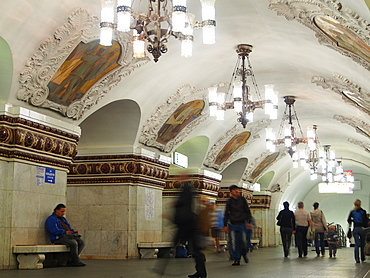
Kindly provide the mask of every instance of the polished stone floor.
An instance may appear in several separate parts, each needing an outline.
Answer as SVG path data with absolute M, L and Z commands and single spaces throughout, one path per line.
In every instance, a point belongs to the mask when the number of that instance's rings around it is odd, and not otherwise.
M 298 258 L 296 249 L 292 248 L 291 256 L 287 258 L 283 258 L 282 247 L 276 247 L 272 248 L 261 248 L 249 254 L 250 263 L 246 264 L 244 262 L 239 266 L 231 266 L 227 253 L 223 253 L 217 254 L 210 251 L 206 253 L 207 260 L 206 265 L 209 278 L 239 278 L 243 277 L 254 278 L 266 277 L 270 278 L 297 278 L 302 277 L 309 278 L 318 277 L 322 278 L 353 277 L 359 278 L 370 277 L 370 257 L 364 263 L 356 264 L 353 258 L 353 248 L 350 247 L 339 249 L 336 258 L 329 258 L 328 256 L 316 258 L 316 253 L 310 250 L 307 258 Z M 59 278 L 66 277 L 89 278 L 160 278 L 181 277 L 186 278 L 188 274 L 194 274 L 194 262 L 192 258 L 172 258 L 168 259 L 115 260 L 82 260 L 88 265 L 80 268 L 65 267 L 53 268 L 48 268 L 37 270 L 6 270 L 0 271 L 0 278 Z M 164 274 L 162 275 L 152 272 L 154 268 L 159 269 L 164 269 Z

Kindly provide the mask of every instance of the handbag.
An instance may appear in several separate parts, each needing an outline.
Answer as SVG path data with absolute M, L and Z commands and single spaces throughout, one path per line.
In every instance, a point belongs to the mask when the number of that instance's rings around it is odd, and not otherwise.
M 313 229 L 310 227 L 309 226 L 307 232 L 306 237 L 309 242 L 312 242 L 313 241 L 315 237 L 315 233 L 314 229 Z
M 351 228 L 348 228 L 347 236 L 349 240 L 350 239 L 352 238 L 352 232 Z

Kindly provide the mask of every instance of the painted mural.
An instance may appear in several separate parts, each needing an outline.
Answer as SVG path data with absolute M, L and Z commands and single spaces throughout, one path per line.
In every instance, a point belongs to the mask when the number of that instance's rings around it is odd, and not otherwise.
M 118 42 L 113 41 L 112 46 L 107 47 L 99 44 L 99 39 L 86 44 L 82 42 L 77 46 L 64 62 L 47 85 L 49 90 L 48 100 L 52 101 L 61 105 L 69 106 L 74 101 L 82 98 L 85 93 L 101 78 L 108 73 L 119 66 L 118 62 L 121 52 L 121 47 Z
M 349 51 L 370 63 L 370 47 L 363 41 L 354 33 L 345 27 L 341 25 L 338 21 L 328 16 L 315 16 L 314 22 L 319 29 L 323 32 L 340 47 L 348 51 Z
M 231 155 L 246 143 L 250 136 L 250 132 L 244 132 L 236 135 L 230 140 L 228 142 L 218 154 L 215 160 L 214 164 L 219 165 L 228 160 Z
M 161 144 L 165 145 L 171 140 L 175 138 L 180 132 L 183 128 L 200 116 L 204 108 L 205 104 L 203 100 L 195 100 L 185 104 L 181 104 L 175 111 L 167 120 L 158 132 L 158 135 L 156 141 Z
M 266 157 L 255 169 L 252 173 L 250 177 L 251 180 L 253 180 L 259 176 L 268 166 L 275 162 L 279 154 L 279 152 L 276 152 Z

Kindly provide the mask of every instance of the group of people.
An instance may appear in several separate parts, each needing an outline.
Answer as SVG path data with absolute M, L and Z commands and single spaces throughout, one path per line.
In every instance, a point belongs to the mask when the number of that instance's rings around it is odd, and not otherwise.
M 174 241 L 175 246 L 186 241 L 193 254 L 195 261 L 195 265 L 196 273 L 187 276 L 190 278 L 203 278 L 207 277 L 207 273 L 205 265 L 205 256 L 202 250 L 204 249 L 204 239 L 208 234 L 210 228 L 216 240 L 216 251 L 220 251 L 220 247 L 218 238 L 221 237 L 220 232 L 222 231 L 229 235 L 229 240 L 231 247 L 231 256 L 233 261 L 232 266 L 239 266 L 242 257 L 247 264 L 248 262 L 247 253 L 250 247 L 248 243 L 248 234 L 250 237 L 252 224 L 252 216 L 247 202 L 245 198 L 241 196 L 238 186 L 234 185 L 229 187 L 231 196 L 227 202 L 223 216 L 219 210 L 215 210 L 214 204 L 204 203 L 198 214 L 194 213 L 195 209 L 192 206 L 192 198 L 191 187 L 185 184 L 178 200 L 175 206 L 175 212 L 174 223 L 178 226 L 178 231 Z M 222 223 L 220 220 L 223 218 Z
M 309 228 L 314 234 L 314 239 L 316 255 L 318 257 L 325 255 L 325 240 L 327 236 L 329 251 L 329 258 L 336 257 L 338 240 L 338 234 L 334 225 L 327 225 L 326 219 L 323 211 L 319 209 L 319 203 L 315 202 L 313 205 L 313 210 L 310 212 L 304 209 L 304 202 L 298 202 L 298 208 L 293 214 L 293 211 L 289 210 L 289 202 L 283 202 L 284 209 L 280 211 L 276 218 L 278 220 L 277 225 L 279 225 L 283 248 L 284 253 L 284 257 L 288 257 L 290 253 L 290 250 L 292 235 L 295 234 L 295 242 L 298 249 L 298 257 L 302 258 L 307 256 L 308 244 L 307 238 L 309 233 Z M 365 234 L 363 228 L 367 227 L 369 222 L 366 211 L 361 208 L 361 202 L 358 198 L 354 203 L 354 208 L 351 210 L 347 220 L 350 226 L 353 224 L 353 232 L 352 232 L 355 242 L 354 255 L 356 263 L 358 263 L 365 261 L 364 247 L 365 245 Z
M 251 230 L 253 219 L 246 199 L 240 195 L 239 187 L 235 185 L 230 186 L 230 197 L 227 201 L 223 217 L 223 228 L 220 223 L 222 215 L 212 207 L 206 205 L 197 215 L 193 210 L 193 195 L 191 187 L 185 183 L 179 199 L 176 204 L 175 209 L 174 222 L 179 228 L 174 240 L 175 245 L 186 242 L 190 245 L 196 265 L 196 273 L 187 276 L 191 278 L 206 278 L 207 274 L 205 265 L 204 244 L 204 239 L 209 232 L 210 227 L 214 228 L 212 232 L 217 238 L 221 229 L 228 235 L 231 248 L 232 266 L 239 266 L 242 257 L 247 264 L 248 262 L 247 252 L 251 248 L 248 244 L 248 230 Z M 325 239 L 327 234 L 330 257 L 336 257 L 338 236 L 334 225 L 327 226 L 326 220 L 323 211 L 319 209 L 319 202 L 314 202 L 312 212 L 305 211 L 303 202 L 298 202 L 298 209 L 293 213 L 289 208 L 289 202 L 283 202 L 284 209 L 280 211 L 277 217 L 281 235 L 284 253 L 284 257 L 289 257 L 292 235 L 294 234 L 299 257 L 306 257 L 308 252 L 307 233 L 310 227 L 314 232 L 314 239 L 317 258 L 325 255 Z M 51 242 L 55 244 L 64 244 L 70 248 L 70 259 L 66 266 L 86 266 L 80 260 L 79 255 L 84 247 L 84 242 L 76 230 L 72 229 L 64 215 L 67 207 L 63 204 L 58 204 L 51 215 L 46 220 L 45 224 Z M 354 255 L 356 263 L 365 261 L 364 247 L 365 243 L 365 234 L 363 228 L 368 226 L 369 219 L 365 210 L 361 208 L 361 201 L 357 199 L 354 203 L 354 208 L 350 212 L 347 221 L 351 226 L 353 222 L 353 235 L 355 242 Z M 217 250 L 219 250 L 219 242 L 216 240 Z

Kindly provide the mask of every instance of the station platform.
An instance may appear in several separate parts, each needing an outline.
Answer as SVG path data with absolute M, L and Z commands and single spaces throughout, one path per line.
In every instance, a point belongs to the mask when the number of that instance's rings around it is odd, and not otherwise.
M 291 254 L 288 258 L 284 258 L 282 247 L 272 247 L 270 248 L 260 248 L 248 254 L 249 262 L 247 265 L 242 259 L 241 266 L 232 266 L 227 252 L 217 254 L 212 251 L 206 251 L 206 266 L 208 273 L 208 278 L 264 278 L 268 277 L 273 278 L 312 278 L 316 277 L 325 278 L 336 278 L 340 277 L 351 278 L 359 278 L 370 277 L 370 260 L 357 264 L 353 257 L 353 248 L 349 247 L 338 249 L 337 258 L 329 258 L 328 252 L 322 257 L 316 258 L 316 254 L 311 247 L 306 258 L 298 258 L 296 247 L 291 249 Z M 64 277 L 91 278 L 160 278 L 181 277 L 185 278 L 190 274 L 194 274 L 194 259 L 190 258 L 163 258 L 159 259 L 117 260 L 81 260 L 88 265 L 84 267 L 69 267 L 47 268 L 36 270 L 0 270 L 0 278 L 60 278 Z

